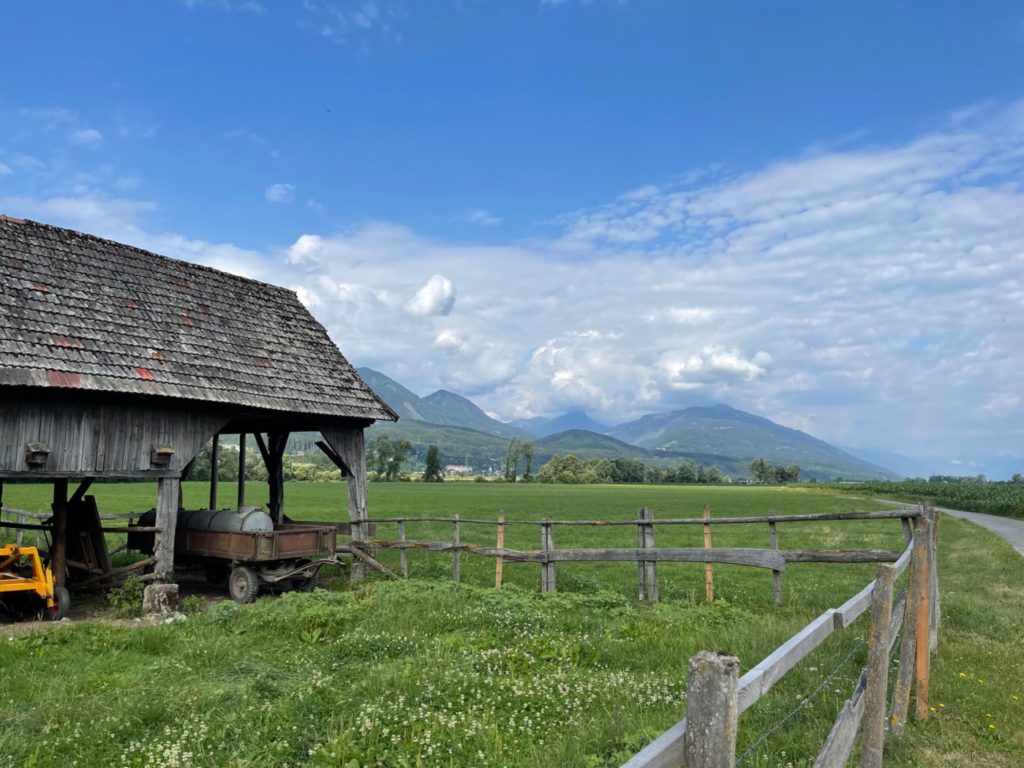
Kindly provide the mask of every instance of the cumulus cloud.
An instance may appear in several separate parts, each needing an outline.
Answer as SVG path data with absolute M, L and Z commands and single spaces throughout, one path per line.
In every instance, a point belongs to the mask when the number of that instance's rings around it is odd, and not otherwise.
M 435 274 L 424 284 L 406 304 L 406 310 L 414 316 L 447 315 L 451 312 L 455 302 L 455 289 L 451 280 L 439 274 Z
M 265 200 L 276 203 L 289 202 L 293 199 L 295 189 L 294 185 L 287 183 L 274 183 L 267 187 L 265 191 Z
M 81 128 L 73 131 L 70 135 L 70 141 L 75 144 L 87 146 L 96 146 L 103 140 L 103 136 L 101 132 L 93 128 Z
M 502 219 L 488 211 L 480 209 L 466 211 L 456 218 L 462 221 L 483 226 L 495 226 L 501 223 Z

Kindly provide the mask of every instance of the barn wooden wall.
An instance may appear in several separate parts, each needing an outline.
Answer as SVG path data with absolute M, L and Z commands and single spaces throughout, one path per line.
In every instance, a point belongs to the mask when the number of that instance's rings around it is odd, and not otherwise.
M 54 393 L 52 400 L 27 399 L 4 396 L 0 403 L 0 477 L 43 478 L 48 476 L 141 477 L 176 476 L 210 438 L 228 422 L 228 416 L 211 409 L 180 407 L 133 402 L 128 397 L 119 402 L 110 401 L 78 400 L 65 394 Z M 25 461 L 27 443 L 43 443 L 50 449 L 45 465 L 31 470 Z M 153 465 L 152 450 L 169 446 L 174 452 L 165 466 Z

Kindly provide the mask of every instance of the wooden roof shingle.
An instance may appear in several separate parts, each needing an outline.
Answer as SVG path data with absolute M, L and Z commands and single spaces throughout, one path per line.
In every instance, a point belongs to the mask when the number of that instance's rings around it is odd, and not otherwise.
M 234 405 L 270 411 L 355 418 L 395 420 L 398 416 L 372 392 L 292 291 L 75 231 L 0 215 L 0 387 L 20 386 L 135 394 Z

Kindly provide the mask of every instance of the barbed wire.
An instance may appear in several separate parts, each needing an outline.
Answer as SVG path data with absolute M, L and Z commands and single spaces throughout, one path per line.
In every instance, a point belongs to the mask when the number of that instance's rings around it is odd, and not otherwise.
M 759 736 L 744 752 L 736 761 L 737 766 L 741 765 L 770 737 L 784 726 L 798 714 L 830 683 L 836 678 L 862 647 L 859 643 L 854 643 L 854 645 L 835 669 L 807 696 L 801 699 L 795 708 Z

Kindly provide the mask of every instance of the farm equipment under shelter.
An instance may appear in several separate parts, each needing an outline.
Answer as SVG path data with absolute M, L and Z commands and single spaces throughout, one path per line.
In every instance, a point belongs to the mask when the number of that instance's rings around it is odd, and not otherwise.
M 0 545 L 0 603 L 8 612 L 18 615 L 48 613 L 53 620 L 59 620 L 65 617 L 70 605 L 70 595 L 64 587 L 55 585 L 50 567 L 44 567 L 38 549 L 33 546 L 20 546 L 16 544 Z

